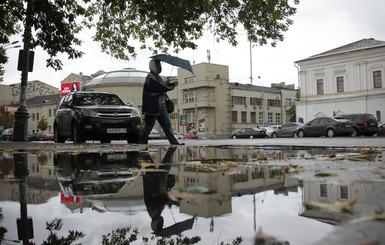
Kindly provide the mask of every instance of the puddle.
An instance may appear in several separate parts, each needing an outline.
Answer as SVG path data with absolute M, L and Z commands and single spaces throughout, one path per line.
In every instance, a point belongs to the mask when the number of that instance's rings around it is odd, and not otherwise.
M 151 147 L 148 151 L 106 152 L 85 153 L 77 152 L 0 152 L 0 226 L 6 229 L 3 242 L 27 239 L 41 245 L 50 234 L 67 237 L 69 230 L 82 232 L 84 236 L 78 238 L 76 243 L 91 244 L 101 244 L 103 239 L 107 240 L 120 228 L 131 227 L 127 234 L 139 232 L 137 241 L 131 244 L 143 244 L 142 238 L 155 239 L 172 239 L 179 233 L 188 238 L 199 237 L 202 244 L 230 244 L 239 237 L 244 241 L 240 244 L 253 244 L 258 234 L 260 239 L 272 237 L 278 242 L 293 244 L 311 244 L 323 239 L 339 225 L 357 218 L 357 206 L 332 206 L 350 201 L 359 193 L 358 207 L 363 206 L 377 184 L 383 186 L 385 175 L 383 164 L 383 149 L 287 148 L 225 147 Z M 59 222 L 63 225 L 60 230 L 50 232 L 46 228 L 46 222 Z M 327 209 L 303 205 L 311 203 L 332 205 Z M 380 195 L 372 208 L 385 200 Z

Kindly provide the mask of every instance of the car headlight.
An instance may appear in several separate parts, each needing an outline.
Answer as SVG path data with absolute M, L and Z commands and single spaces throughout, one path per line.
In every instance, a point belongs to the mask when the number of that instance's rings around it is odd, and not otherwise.
M 132 112 L 130 113 L 132 113 L 132 117 L 139 117 L 140 115 L 139 111 L 135 108 L 132 108 Z
M 97 115 L 98 115 L 96 111 L 92 109 L 81 109 L 82 115 L 86 117 L 97 117 Z

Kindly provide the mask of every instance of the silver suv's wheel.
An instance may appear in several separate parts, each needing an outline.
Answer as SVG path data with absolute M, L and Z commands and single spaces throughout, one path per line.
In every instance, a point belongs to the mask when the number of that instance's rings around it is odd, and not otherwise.
M 273 138 L 277 138 L 277 136 L 278 138 L 277 133 L 273 133 L 272 136 Z

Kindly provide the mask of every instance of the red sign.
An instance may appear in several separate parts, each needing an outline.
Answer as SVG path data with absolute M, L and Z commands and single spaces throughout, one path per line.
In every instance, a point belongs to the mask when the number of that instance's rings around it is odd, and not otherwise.
M 80 91 L 81 86 L 81 82 L 75 82 L 71 83 L 65 83 L 61 84 L 61 96 L 63 96 L 71 92 L 76 91 Z

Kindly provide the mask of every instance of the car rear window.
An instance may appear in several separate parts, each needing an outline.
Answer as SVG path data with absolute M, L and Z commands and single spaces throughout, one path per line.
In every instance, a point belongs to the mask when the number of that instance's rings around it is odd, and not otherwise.
M 371 114 L 365 114 L 364 116 L 364 120 L 376 120 L 376 118 Z

